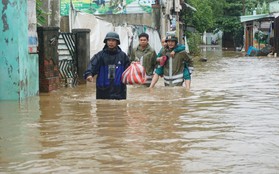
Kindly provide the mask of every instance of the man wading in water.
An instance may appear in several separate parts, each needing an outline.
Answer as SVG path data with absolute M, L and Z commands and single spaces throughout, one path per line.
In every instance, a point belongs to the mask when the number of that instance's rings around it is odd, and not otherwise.
M 122 84 L 121 78 L 122 74 L 125 70 L 130 64 L 130 61 L 127 55 L 121 49 L 118 45 L 120 45 L 120 40 L 118 34 L 114 32 L 108 32 L 104 40 L 105 45 L 103 49 L 92 57 L 89 64 L 87 69 L 84 74 L 84 78 L 89 82 L 93 82 L 93 77 L 97 74 L 96 87 L 96 99 L 115 99 L 119 100 L 122 99 L 126 99 L 127 93 L 126 84 Z
M 139 61 L 141 65 L 145 68 L 146 74 L 146 81 L 144 85 L 148 86 L 149 88 L 154 72 L 154 71 L 156 64 L 156 53 L 154 49 L 149 45 L 149 35 L 146 33 L 141 33 L 139 36 L 139 45 L 131 51 L 131 61 Z
M 193 62 L 192 60 L 186 52 L 185 50 L 177 52 L 172 58 L 171 52 L 178 46 L 178 41 L 177 37 L 173 35 L 170 35 L 166 37 L 167 46 L 166 47 L 162 49 L 161 53 L 162 57 L 159 58 L 161 63 L 159 67 L 155 70 L 155 75 L 154 75 L 151 83 L 150 88 L 153 88 L 157 82 L 159 78 L 159 76 L 164 76 L 164 80 L 165 86 L 182 86 L 184 82 L 184 84 L 187 90 L 191 89 L 190 88 L 191 79 L 191 75 L 193 68 Z

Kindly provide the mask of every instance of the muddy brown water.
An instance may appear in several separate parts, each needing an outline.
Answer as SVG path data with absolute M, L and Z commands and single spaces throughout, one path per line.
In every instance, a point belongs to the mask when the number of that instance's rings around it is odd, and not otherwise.
M 232 52 L 223 52 L 219 50 L 210 49 L 203 53 L 203 57 L 207 57 L 208 62 L 199 62 L 196 57 L 192 82 L 191 91 L 187 92 L 181 87 L 164 87 L 161 79 L 152 92 L 144 87 L 128 86 L 128 99 L 124 101 L 104 100 L 95 101 L 95 89 L 94 84 L 81 85 L 75 88 L 62 88 L 53 92 L 35 97 L 31 97 L 21 102 L 7 101 L 0 101 L 0 173 L 97 173 L 114 174 L 171 173 L 175 174 L 208 173 L 279 173 L 279 58 L 255 57 L 245 57 L 242 53 Z

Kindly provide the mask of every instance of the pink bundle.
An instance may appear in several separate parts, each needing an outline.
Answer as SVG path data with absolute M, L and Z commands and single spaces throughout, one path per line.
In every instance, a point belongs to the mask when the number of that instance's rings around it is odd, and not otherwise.
M 162 56 L 160 60 L 160 66 L 164 66 L 166 62 L 168 59 L 168 57 L 166 56 Z
M 130 66 L 123 72 L 122 77 L 122 83 L 127 84 L 144 84 L 146 80 L 146 72 L 144 67 L 138 62 L 132 62 Z

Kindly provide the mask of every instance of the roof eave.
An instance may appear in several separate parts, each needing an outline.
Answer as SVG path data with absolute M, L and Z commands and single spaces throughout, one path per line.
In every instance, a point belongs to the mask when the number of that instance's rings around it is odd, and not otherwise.
M 240 19 L 241 23 L 252 21 L 262 21 L 267 19 L 274 18 L 274 16 L 269 14 L 261 14 L 259 15 L 252 15 L 240 16 Z

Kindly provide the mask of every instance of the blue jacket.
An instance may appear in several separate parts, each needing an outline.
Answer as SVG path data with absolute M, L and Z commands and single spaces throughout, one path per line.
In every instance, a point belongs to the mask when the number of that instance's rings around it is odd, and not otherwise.
M 127 55 L 122 51 L 120 47 L 119 47 L 114 51 L 109 50 L 107 46 L 105 45 L 102 51 L 99 52 L 92 57 L 86 71 L 84 73 L 84 77 L 85 79 L 90 75 L 94 76 L 97 75 L 96 86 L 96 99 L 126 99 L 127 94 L 126 85 L 122 83 L 121 78 L 122 74 L 130 64 L 130 61 Z

